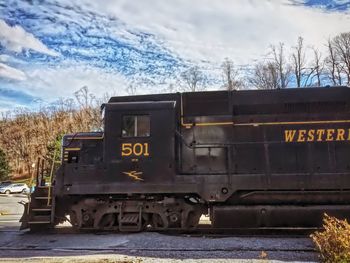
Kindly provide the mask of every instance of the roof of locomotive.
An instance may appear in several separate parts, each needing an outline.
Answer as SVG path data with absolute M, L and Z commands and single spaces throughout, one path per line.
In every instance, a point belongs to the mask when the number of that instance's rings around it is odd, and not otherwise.
M 343 86 L 326 86 L 324 87 L 291 88 L 282 89 L 264 90 L 239 90 L 229 91 L 225 90 L 209 91 L 174 93 L 172 93 L 141 95 L 121 96 L 111 97 L 108 103 L 125 102 L 148 101 L 166 101 L 177 100 L 182 96 L 186 98 L 195 98 L 202 99 L 220 96 L 227 96 L 231 95 L 234 104 L 251 104 L 272 103 L 277 101 L 298 102 L 324 101 L 344 99 L 350 98 L 350 91 L 349 87 Z

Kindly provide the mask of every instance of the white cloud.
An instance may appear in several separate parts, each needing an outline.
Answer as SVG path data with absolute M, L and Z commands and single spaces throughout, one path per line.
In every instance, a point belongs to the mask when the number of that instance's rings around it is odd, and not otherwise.
M 149 45 L 141 43 L 137 32 L 151 33 L 155 38 L 146 39 L 171 51 L 175 59 L 179 58 L 186 62 L 188 60 L 200 65 L 201 69 L 220 78 L 221 73 L 219 66 L 225 57 L 229 57 L 237 64 L 250 64 L 265 55 L 270 44 L 286 43 L 286 48 L 295 45 L 298 36 L 304 36 L 306 46 L 314 46 L 322 50 L 328 38 L 350 30 L 350 14 L 342 12 L 324 12 L 320 9 L 291 4 L 289 0 L 270 0 L 266 1 L 256 0 L 174 0 L 170 1 L 158 0 L 106 0 L 102 2 L 89 0 L 62 0 L 57 10 L 52 7 L 56 4 L 42 5 L 43 10 L 49 7 L 44 14 L 53 14 L 57 20 L 63 22 L 54 27 L 48 22 L 37 22 L 30 33 L 19 26 L 10 26 L 0 19 L 0 44 L 9 50 L 17 52 L 30 49 L 44 54 L 56 56 L 56 52 L 51 50 L 32 34 L 40 34 L 60 37 L 67 29 L 71 30 L 77 54 L 104 59 L 100 54 L 101 50 L 92 47 L 81 45 L 79 32 L 74 32 L 75 27 L 64 26 L 72 24 L 88 30 L 87 35 L 106 36 L 126 42 L 132 47 L 153 51 Z M 25 61 L 15 61 L 15 57 L 0 54 L 0 77 L 27 81 L 15 83 L 16 88 L 34 96 L 40 96 L 46 101 L 52 101 L 59 97 L 72 96 L 74 92 L 83 86 L 88 86 L 91 92 L 99 96 L 106 92 L 124 94 L 130 80 L 135 75 L 123 77 L 114 72 L 106 72 L 107 68 L 94 68 L 94 61 L 80 60 L 79 55 L 71 61 L 69 57 L 64 57 L 65 60 L 48 64 L 37 64 Z M 127 67 L 134 67 L 139 74 L 136 78 L 147 79 L 147 72 L 140 57 L 136 53 L 128 62 L 120 61 Z M 138 89 L 138 93 L 159 92 L 159 87 L 146 84 Z M 154 58 L 154 66 L 158 68 L 165 67 L 160 58 Z M 23 2 L 24 8 L 41 8 Z M 108 28 L 103 27 L 104 23 L 100 18 L 110 22 Z M 113 47 L 106 44 L 109 52 L 114 52 Z M 26 72 L 15 69 L 2 63 L 17 67 Z M 67 44 L 64 48 L 72 49 L 72 46 Z M 168 79 L 164 86 L 173 81 Z M 94 17 L 95 12 L 101 16 Z M 96 27 L 89 28 L 94 23 Z
M 3 113 L 5 117 L 7 112 L 9 112 L 8 113 L 16 107 L 23 107 L 23 105 L 17 104 L 12 101 L 9 101 L 5 99 L 0 98 L 0 120 L 3 116 Z
M 335 0 L 333 1 L 337 4 L 346 4 L 350 2 L 347 0 Z
M 38 39 L 32 34 L 27 32 L 21 27 L 17 25 L 12 27 L 6 24 L 6 22 L 0 19 L 0 44 L 5 47 L 9 50 L 16 52 L 20 52 L 25 49 L 30 49 L 47 55 L 54 56 L 58 56 L 58 53 L 52 50 L 47 47 Z
M 106 93 L 112 95 L 125 93 L 125 89 L 129 82 L 122 76 L 115 73 L 116 72 L 111 73 L 105 72 L 100 69 L 91 67 L 91 66 L 80 63 L 74 65 L 66 63 L 68 65 L 62 65 L 58 68 L 28 68 L 26 71 L 28 78 L 26 82 L 20 84 L 20 89 L 23 91 L 34 96 L 40 96 L 45 102 L 50 102 L 62 97 L 72 97 L 75 91 L 84 86 L 88 86 L 90 92 L 98 97 L 102 96 Z
M 21 81 L 26 80 L 26 76 L 24 72 L 20 70 L 14 68 L 2 63 L 0 63 L 0 78 L 5 78 L 15 80 L 19 80 Z
M 81 6 L 89 5 L 92 10 L 111 15 L 124 21 L 127 25 L 145 32 L 153 33 L 171 50 L 185 59 L 190 59 L 197 63 L 201 61 L 220 62 L 225 57 L 229 57 L 241 64 L 245 64 L 265 54 L 269 45 L 284 42 L 287 46 L 294 45 L 298 36 L 303 36 L 307 44 L 322 48 L 327 38 L 335 35 L 340 32 L 349 31 L 350 18 L 349 14 L 335 12 L 335 13 L 324 12 L 319 9 L 292 5 L 286 0 L 272 0 L 268 1 L 254 0 L 219 0 L 215 1 L 209 0 L 194 0 L 190 1 L 184 0 L 171 1 L 155 0 L 132 1 L 126 0 L 115 1 L 111 0 L 104 1 L 103 5 L 98 2 L 86 0 L 81 0 Z

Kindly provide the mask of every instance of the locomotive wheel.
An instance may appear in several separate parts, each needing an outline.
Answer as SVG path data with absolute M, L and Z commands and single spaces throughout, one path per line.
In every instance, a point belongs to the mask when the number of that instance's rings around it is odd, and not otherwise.
M 146 230 L 149 225 L 151 225 L 151 214 L 147 213 L 143 213 L 142 216 L 142 230 Z
M 92 228 L 94 224 L 94 215 L 92 211 L 88 210 L 82 210 L 82 212 L 81 219 L 77 219 L 82 221 L 77 223 L 82 227 L 80 228 Z
M 194 229 L 198 226 L 200 219 L 201 214 L 191 211 L 188 215 L 186 224 L 186 228 L 190 229 Z
M 181 214 L 176 212 L 171 213 L 168 217 L 169 221 L 170 221 L 169 223 L 170 227 L 181 227 Z
M 155 213 L 153 214 L 152 215 L 151 224 L 154 229 L 164 230 L 168 228 L 168 222 L 164 222 L 164 221 L 160 215 Z
M 102 218 L 99 223 L 99 228 L 104 229 L 112 229 L 115 224 L 116 218 L 117 218 L 115 214 L 109 213 L 111 214 L 105 214 Z

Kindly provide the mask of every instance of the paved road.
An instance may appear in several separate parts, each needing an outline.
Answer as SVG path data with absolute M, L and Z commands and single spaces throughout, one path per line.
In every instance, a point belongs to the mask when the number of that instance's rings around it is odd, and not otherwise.
M 19 226 L 19 219 L 22 214 L 23 214 L 24 206 L 19 204 L 18 202 L 25 201 L 29 200 L 28 199 L 26 195 L 18 194 L 6 195 L 0 194 L 0 231 L 3 230 L 9 231 L 10 230 L 18 230 Z
M 186 235 L 169 235 L 157 233 L 142 233 L 130 234 L 82 233 L 78 234 L 63 228 L 52 233 L 36 234 L 18 231 L 19 225 L 18 221 L 23 210 L 22 206 L 17 203 L 25 198 L 21 196 L 0 196 L 0 210 L 6 210 L 12 213 L 0 215 L 0 261 L 16 262 L 20 261 L 31 262 L 69 262 L 96 262 L 100 261 L 107 262 L 151 262 L 170 261 L 175 262 L 183 260 L 188 261 L 211 262 L 215 261 L 222 262 L 226 261 L 243 262 L 260 262 L 259 258 L 267 258 L 271 260 L 265 262 L 317 262 L 317 255 L 309 238 L 305 237 L 225 237 L 218 238 L 185 236 Z

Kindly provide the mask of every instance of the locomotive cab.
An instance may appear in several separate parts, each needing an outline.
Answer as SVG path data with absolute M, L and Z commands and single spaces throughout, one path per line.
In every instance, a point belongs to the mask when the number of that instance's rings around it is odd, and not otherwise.
M 125 183 L 130 182 L 141 182 L 145 183 L 158 182 L 171 182 L 175 174 L 174 164 L 175 138 L 175 102 L 171 101 L 145 102 L 122 102 L 105 104 L 105 132 L 103 158 L 109 174 L 114 176 L 114 180 Z

